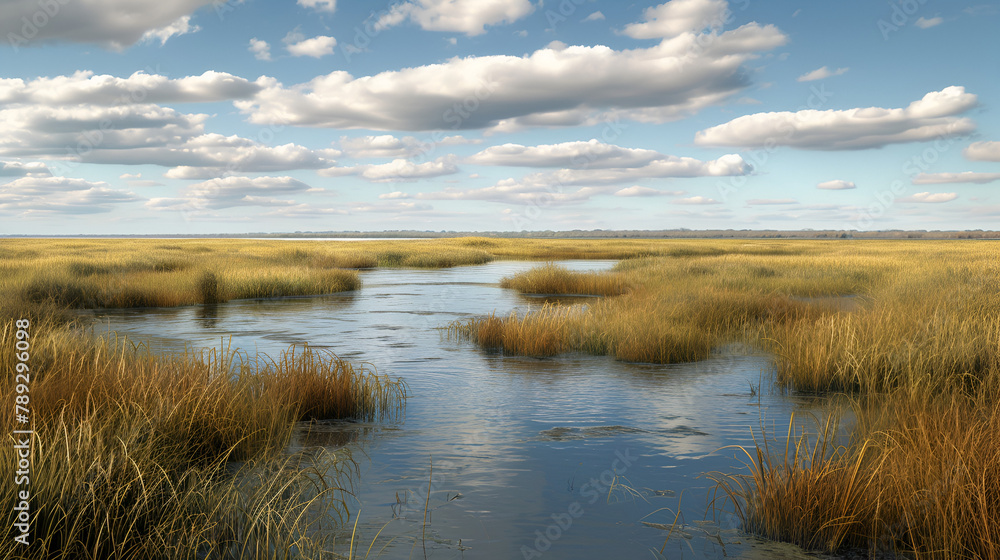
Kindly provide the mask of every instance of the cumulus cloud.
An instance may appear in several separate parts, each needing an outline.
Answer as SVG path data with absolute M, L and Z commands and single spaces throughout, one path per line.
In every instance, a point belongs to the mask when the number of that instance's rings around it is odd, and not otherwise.
M 167 173 L 171 178 L 206 178 L 219 176 L 227 171 L 242 172 L 269 172 L 296 169 L 317 169 L 332 166 L 341 152 L 332 149 L 314 150 L 294 144 L 270 146 L 249 138 L 204 133 L 204 122 L 208 115 L 180 113 L 176 110 L 155 105 L 129 105 L 114 107 L 83 105 L 51 107 L 43 106 L 18 105 L 13 108 L 0 110 L 0 128 L 6 132 L 0 136 L 0 156 L 66 159 L 87 163 L 138 165 L 151 164 L 176 168 Z
M 290 177 L 245 177 L 232 176 L 223 178 L 218 178 L 188 186 L 181 191 L 181 196 L 176 198 L 151 198 L 145 205 L 150 208 L 160 210 L 182 210 L 195 211 L 214 210 L 242 206 L 289 206 L 299 204 L 294 201 L 273 197 L 305 192 L 311 189 L 309 185 Z
M 602 21 L 606 19 L 605 15 L 600 11 L 595 11 L 582 20 L 586 22 L 593 21 Z
M 746 201 L 747 206 L 770 205 L 796 205 L 800 203 L 797 200 L 789 198 L 784 198 L 782 199 L 751 199 Z
M 307 56 L 317 58 L 333 54 L 334 48 L 337 43 L 335 37 L 325 36 L 317 36 L 312 38 L 297 38 L 286 41 L 286 48 L 291 55 L 296 56 Z
M 87 104 L 98 105 L 147 104 L 171 102 L 209 102 L 249 98 L 262 89 L 262 85 L 224 72 L 207 71 L 200 75 L 171 79 L 161 75 L 136 72 L 125 79 L 109 75 L 96 75 L 90 71 L 79 71 L 67 76 L 41 77 L 28 81 L 18 78 L 0 78 L 0 104 L 67 105 Z
M 957 193 L 938 193 L 922 192 L 920 193 L 916 193 L 910 196 L 897 199 L 900 202 L 925 203 L 942 203 L 954 200 L 958 197 Z
M 583 202 L 597 195 L 610 195 L 625 190 L 621 196 L 638 196 L 650 194 L 639 186 L 622 189 L 621 185 L 638 180 L 653 178 L 685 178 L 707 176 L 740 175 L 750 172 L 750 167 L 739 155 L 732 154 L 710 161 L 702 161 L 687 157 L 664 156 L 641 167 L 625 168 L 563 169 L 530 174 L 520 179 L 504 179 L 489 187 L 474 189 L 446 189 L 436 192 L 413 195 L 414 198 L 455 200 L 477 200 L 516 204 L 567 204 Z
M 692 32 L 698 32 L 708 27 L 719 28 L 724 23 L 729 3 L 725 0 L 673 0 L 660 5 L 647 8 L 644 13 L 643 21 L 626 26 L 623 33 L 635 39 L 648 39 L 669 38 Z
M 510 143 L 490 147 L 466 159 L 470 163 L 482 165 L 519 166 L 526 167 L 599 168 L 625 168 L 642 167 L 655 160 L 669 157 L 653 150 L 626 148 L 601 142 L 595 139 L 587 141 L 568 142 L 550 145 L 526 146 Z
M 916 20 L 915 25 L 922 29 L 927 29 L 939 25 L 944 21 L 942 17 L 937 17 L 929 18 L 921 17 Z
M 977 96 L 966 92 L 963 87 L 953 86 L 937 92 L 931 92 L 904 108 L 887 109 L 875 107 L 844 110 L 804 110 L 796 112 L 772 112 L 747 115 L 697 133 L 694 143 L 704 146 L 738 146 L 743 147 L 788 146 L 801 149 L 822 150 L 845 150 L 883 147 L 890 144 L 922 141 L 969 134 L 976 129 L 972 119 L 955 117 L 977 106 Z
M 632 186 L 615 191 L 614 196 L 629 197 L 640 197 L 663 196 L 678 196 L 684 194 L 684 191 L 664 191 L 641 186 Z
M 723 100 L 750 85 L 742 64 L 762 51 L 784 44 L 788 38 L 776 28 L 753 23 L 715 35 L 707 43 L 689 33 L 648 48 L 617 51 L 604 46 L 572 46 L 565 48 L 545 48 L 523 56 L 473 56 L 451 59 L 443 63 L 389 71 L 359 79 L 341 70 L 289 88 L 270 78 L 252 100 L 235 101 L 254 123 L 383 130 L 510 129 L 527 126 L 572 126 L 628 119 L 646 122 L 664 122 L 681 118 Z
M 964 155 L 967 159 L 975 161 L 1000 161 L 1000 142 L 996 141 L 981 141 L 969 145 L 963 152 Z
M 0 177 L 44 177 L 52 175 L 44 163 L 40 162 L 27 162 L 25 163 L 13 161 L 11 162 L 0 162 Z
M 410 195 L 404 197 L 435 200 L 471 200 L 523 205 L 535 204 L 556 205 L 574 204 L 585 202 L 595 196 L 612 194 L 618 187 L 583 187 L 572 191 L 540 189 L 514 181 L 502 181 L 495 185 L 487 188 L 465 190 L 450 188 L 440 191 Z
M 839 68 L 833 71 L 829 70 L 828 66 L 824 66 L 820 68 L 807 73 L 797 78 L 797 81 L 802 82 L 814 81 L 829 78 L 829 77 L 842 75 L 849 71 L 849 68 Z
M 458 173 L 453 156 L 444 156 L 433 161 L 418 163 L 403 159 L 396 159 L 388 163 L 377 165 L 362 165 L 321 169 L 318 174 L 329 177 L 355 175 L 372 182 L 400 182 L 435 177 Z
M 112 189 L 107 183 L 86 181 L 82 179 L 61 177 L 22 177 L 0 186 L 0 214 L 19 214 L 23 215 L 38 214 L 89 214 L 112 212 L 117 204 L 143 200 L 129 192 Z
M 370 135 L 352 138 L 341 137 L 340 146 L 347 156 L 357 159 L 382 158 L 408 158 L 431 152 L 438 147 L 481 143 L 481 140 L 468 139 L 460 135 L 447 136 L 437 140 L 422 140 L 412 136 L 406 136 L 401 138 L 390 135 Z
M 336 8 L 336 0 L 297 0 L 297 4 L 301 6 L 323 12 L 326 12 L 331 14 L 335 12 Z
M 255 37 L 250 40 L 248 50 L 252 53 L 257 60 L 270 61 L 271 59 L 270 46 L 266 41 L 258 39 Z
M 204 121 L 208 115 L 181 113 L 175 110 L 154 105 L 129 105 L 114 107 L 87 105 L 74 105 L 54 107 L 39 105 L 16 105 L 11 108 L 0 109 L 0 129 L 6 133 L 0 136 L 0 155 L 64 158 L 69 157 L 90 157 L 98 149 L 116 149 L 151 147 L 161 147 L 202 133 Z
M 855 189 L 856 185 L 854 182 L 842 180 L 832 180 L 817 184 L 817 189 L 832 190 L 842 190 Z
M 513 23 L 534 11 L 534 5 L 528 0 L 417 0 L 395 4 L 376 22 L 375 29 L 380 30 L 398 25 L 408 20 L 418 25 L 425 30 L 463 33 L 469 36 L 479 35 L 485 32 L 485 27 L 505 23 Z
M 694 197 L 685 198 L 675 201 L 675 204 L 696 205 L 711 205 L 722 204 L 714 199 L 701 196 L 692 196 Z
M 162 46 L 172 37 L 200 31 L 200 26 L 190 24 L 191 16 L 183 16 L 166 27 L 147 31 L 140 40 L 142 42 L 150 42 L 158 40 Z
M 38 0 L 8 0 L 0 3 L 0 36 L 16 48 L 47 42 L 60 41 L 95 44 L 115 50 L 121 50 L 145 38 L 165 40 L 172 36 L 194 30 L 186 17 L 202 7 L 211 4 L 216 0 L 174 0 L 167 2 L 138 2 L 134 0 L 120 0 L 62 1 L 50 3 L 55 12 L 46 11 Z
M 936 184 L 967 183 L 984 184 L 1000 180 L 1000 173 L 958 172 L 960 173 L 921 173 L 912 179 L 912 184 Z

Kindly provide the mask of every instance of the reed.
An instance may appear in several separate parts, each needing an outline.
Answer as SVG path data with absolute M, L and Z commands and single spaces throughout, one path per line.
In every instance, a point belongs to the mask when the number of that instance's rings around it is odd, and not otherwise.
M 506 277 L 501 280 L 501 287 L 508 289 L 513 289 L 525 294 L 565 294 L 610 296 L 622 294 L 629 290 L 629 286 L 622 274 L 606 274 L 594 272 L 574 272 L 560 266 L 551 263 L 512 277 Z
M 276 359 L 249 356 L 228 348 L 178 356 L 158 356 L 126 340 L 101 338 L 37 311 L 30 329 L 31 358 L 30 389 L 33 438 L 31 463 L 32 545 L 26 548 L 13 540 L 18 486 L 6 484 L 0 494 L 7 505 L 0 554 L 7 558 L 58 559 L 233 558 L 319 558 L 328 556 L 324 535 L 346 518 L 346 496 L 357 473 L 348 454 L 287 456 L 284 452 L 296 421 L 308 418 L 353 418 L 375 420 L 400 413 L 406 388 L 401 382 L 358 368 L 330 354 L 293 348 Z M 0 359 L 3 370 L 0 398 L 12 402 L 16 393 L 13 350 L 17 330 L 13 319 L 0 320 Z M 16 426 L 13 409 L 4 408 L 0 415 L 7 430 Z M 0 449 L 0 460 L 16 463 L 12 444 Z
M 755 448 L 741 449 L 748 459 L 749 475 L 711 474 L 724 498 L 730 500 L 745 529 L 771 539 L 788 541 L 807 548 L 833 552 L 852 549 L 930 559 L 999 558 L 1000 554 L 1000 531 L 993 519 L 1000 502 L 1000 455 L 997 451 L 1000 410 L 995 394 L 986 399 L 953 393 L 916 395 L 902 389 L 893 393 L 865 397 L 855 404 L 860 417 L 851 444 L 836 446 L 833 441 L 837 427 L 829 423 L 810 444 L 806 436 L 790 437 L 783 454 L 769 445 L 763 433 Z

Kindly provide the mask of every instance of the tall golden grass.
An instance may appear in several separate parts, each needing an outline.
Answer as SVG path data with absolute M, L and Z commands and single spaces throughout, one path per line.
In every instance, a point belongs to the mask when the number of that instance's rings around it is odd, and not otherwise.
M 570 271 L 563 267 L 550 263 L 512 277 L 506 277 L 501 280 L 501 287 L 508 289 L 513 289 L 525 294 L 566 294 L 610 296 L 624 294 L 629 288 L 622 274 L 604 274 L 596 272 L 576 272 Z
M 798 392 L 853 394 L 851 442 L 835 444 L 836 425 L 821 425 L 811 439 L 789 433 L 789 445 L 774 447 L 774 434 L 745 449 L 750 473 L 739 477 L 715 474 L 719 489 L 750 531 L 821 550 L 887 550 L 922 558 L 997 558 L 1000 539 L 994 513 L 1000 500 L 1000 243 L 949 241 L 632 241 L 518 240 L 469 238 L 408 242 L 99 241 L 0 241 L 0 289 L 16 298 L 0 303 L 8 312 L 52 321 L 50 347 L 41 352 L 42 370 L 65 360 L 91 376 L 39 377 L 44 411 L 36 454 L 59 449 L 38 459 L 48 470 L 38 475 L 59 482 L 43 501 L 59 504 L 63 530 L 32 557 L 53 557 L 65 541 L 85 543 L 62 558 L 137 558 L 160 543 L 190 557 L 235 557 L 241 545 L 266 558 L 322 549 L 298 523 L 311 518 L 307 508 L 337 500 L 320 489 L 339 485 L 296 466 L 278 469 L 271 462 L 294 419 L 340 414 L 351 407 L 377 415 L 397 405 L 400 386 L 303 348 L 268 363 L 238 362 L 228 353 L 172 361 L 111 343 L 97 343 L 59 325 L 71 320 L 65 307 L 101 305 L 172 305 L 352 289 L 354 269 L 376 266 L 453 266 L 503 259 L 623 258 L 612 272 L 576 273 L 550 266 L 505 280 L 504 285 L 524 292 L 605 295 L 584 305 L 549 305 L 529 314 L 493 315 L 451 325 L 450 333 L 491 349 L 540 357 L 579 350 L 630 361 L 665 363 L 700 360 L 725 342 L 745 342 L 774 352 L 779 384 Z M 238 482 L 272 468 L 289 475 L 274 487 L 260 482 L 259 506 L 232 517 L 232 507 L 247 494 Z M 352 406 L 344 380 L 353 376 L 371 382 Z M 238 456 L 252 466 L 235 478 L 220 475 Z M 84 474 L 57 462 L 79 455 Z M 123 496 L 136 496 L 142 507 L 129 509 Z M 108 513 L 92 523 L 94 509 Z M 144 371 L 142 379 L 121 372 Z M 121 487 L 124 493 L 94 490 Z
M 24 547 L 13 540 L 18 487 L 8 482 L 1 492 L 6 509 L 0 553 L 4 558 L 115 559 L 176 558 L 325 558 L 328 547 L 320 526 L 334 526 L 346 516 L 345 498 L 353 479 L 351 458 L 344 452 L 287 456 L 283 452 L 297 420 L 315 418 L 382 418 L 402 410 L 405 385 L 312 349 L 291 349 L 276 359 L 252 359 L 228 348 L 197 355 L 157 356 L 130 342 L 97 337 L 36 312 L 30 330 L 30 405 L 33 434 L 31 463 L 32 545 Z M 1 400 L 13 403 L 15 394 L 15 319 L 0 321 Z M 15 465 L 15 450 L 11 443 L 0 448 L 0 460 Z M 0 412 L 8 431 L 17 425 L 12 406 Z
M 1000 431 L 1000 402 L 995 394 L 973 398 L 958 393 L 918 395 L 901 389 L 890 393 L 864 396 L 854 407 L 861 425 L 854 429 L 854 440 L 846 445 L 834 446 L 835 426 L 828 425 L 815 434 L 811 444 L 805 434 L 789 438 L 791 443 L 782 450 L 772 448 L 762 436 L 755 448 L 745 449 L 750 475 L 712 474 L 725 498 L 730 499 L 746 530 L 770 538 L 829 552 L 851 549 L 931 559 L 994 559 L 1000 557 L 1000 529 L 995 520 L 1000 503 L 1000 452 L 997 445 Z
M 660 363 L 695 361 L 706 358 L 714 347 L 729 341 L 759 337 L 765 325 L 790 323 L 802 318 L 814 318 L 839 313 L 835 298 L 825 302 L 809 300 L 815 296 L 838 296 L 868 289 L 861 280 L 881 274 L 859 262 L 845 263 L 824 262 L 821 244 L 801 244 L 800 248 L 756 243 L 685 244 L 661 247 L 664 256 L 643 256 L 621 261 L 613 270 L 604 272 L 575 272 L 549 264 L 503 280 L 501 286 L 525 293 L 562 294 L 585 294 L 611 296 L 572 308 L 549 307 L 521 316 L 480 318 L 452 326 L 451 333 L 512 354 L 548 356 L 571 350 L 613 356 L 621 360 Z

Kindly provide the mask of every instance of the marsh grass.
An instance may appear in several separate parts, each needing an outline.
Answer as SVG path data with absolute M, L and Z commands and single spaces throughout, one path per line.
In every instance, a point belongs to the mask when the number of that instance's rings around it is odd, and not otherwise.
M 623 261 L 607 272 L 573 272 L 550 263 L 503 280 L 501 286 L 530 294 L 586 294 L 606 297 L 575 308 L 548 307 L 522 316 L 477 318 L 466 324 L 453 324 L 451 335 L 468 338 L 485 346 L 514 354 L 549 356 L 572 350 L 611 356 L 628 362 L 673 363 L 706 359 L 713 347 L 733 341 L 757 340 L 768 325 L 784 325 L 807 319 L 815 319 L 837 313 L 837 306 L 810 301 L 806 297 L 853 294 L 866 288 L 861 282 L 863 263 L 839 266 L 815 257 L 816 247 L 804 246 L 798 251 L 782 248 L 724 244 L 718 247 L 685 245 L 665 250 L 666 256 L 643 256 Z M 868 273 L 877 278 L 878 271 Z
M 810 440 L 802 433 L 784 448 L 775 450 L 762 433 L 755 448 L 742 448 L 750 475 L 711 474 L 719 490 L 732 504 L 745 529 L 766 537 L 829 552 L 855 549 L 932 559 L 1000 558 L 1000 529 L 995 522 L 995 513 L 1000 505 L 1000 454 L 997 450 L 997 434 L 1000 429 L 1000 406 L 994 395 L 987 400 L 970 400 L 968 396 L 953 393 L 915 395 L 905 391 L 863 398 L 856 404 L 861 425 L 854 429 L 854 441 L 847 445 L 834 445 L 835 424 L 828 424 Z
M 5 484 L 1 493 L 7 506 L 0 552 L 5 558 L 114 559 L 177 558 L 328 558 L 324 534 L 347 519 L 346 499 L 357 472 L 348 453 L 283 455 L 296 421 L 315 418 L 383 419 L 401 413 L 406 386 L 366 369 L 358 369 L 330 354 L 294 347 L 276 359 L 250 358 L 229 348 L 173 357 L 156 355 L 126 340 L 98 338 L 74 326 L 40 316 L 31 324 L 31 411 L 33 422 L 31 489 L 33 544 L 26 549 L 13 540 L 17 486 Z M 0 333 L 0 358 L 4 374 L 0 397 L 12 403 L 15 396 L 14 321 L 4 319 Z M 0 448 L 0 460 L 15 465 L 13 444 Z M 6 427 L 16 426 L 12 408 L 0 413 Z
M 241 546 L 261 557 L 286 557 L 322 549 L 302 522 L 318 518 L 303 512 L 316 504 L 337 505 L 339 484 L 272 464 L 295 419 L 340 415 L 347 408 L 379 416 L 401 403 L 402 386 L 303 347 L 268 363 L 236 359 L 226 352 L 171 361 L 114 342 L 103 346 L 71 329 L 67 307 L 180 305 L 207 300 L 198 279 L 207 271 L 216 276 L 218 300 L 326 293 L 358 287 L 356 269 L 377 266 L 447 267 L 506 259 L 622 259 L 611 272 L 573 273 L 548 266 L 504 281 L 508 287 L 530 293 L 604 295 L 586 305 L 548 306 L 527 314 L 483 317 L 450 325 L 449 333 L 495 351 L 541 357 L 578 350 L 629 361 L 668 363 L 705 359 L 714 348 L 734 341 L 774 352 L 779 386 L 799 392 L 853 394 L 855 423 L 850 443 L 835 442 L 836 425 L 824 424 L 813 435 L 791 434 L 778 449 L 766 433 L 745 450 L 749 475 L 715 475 L 721 496 L 753 532 L 823 550 L 887 550 L 922 558 L 998 558 L 1000 530 L 994 521 L 1000 502 L 1000 247 L 992 242 L 920 241 L 595 241 L 468 238 L 412 242 L 324 243 L 320 242 L 0 240 L 0 289 L 14 298 L 0 299 L 0 312 L 51 322 L 39 330 L 38 378 L 31 402 L 40 408 L 39 477 L 61 482 L 41 501 L 58 505 L 37 515 L 61 515 L 63 531 L 32 558 L 55 557 L 61 538 L 90 543 L 60 558 L 139 558 L 142 538 L 180 552 L 169 557 L 237 557 Z M 243 506 L 246 494 L 233 480 L 251 480 L 254 472 L 287 472 L 250 508 Z M 101 466 L 76 471 L 58 462 L 67 449 L 85 465 Z M 244 457 L 250 470 L 229 478 L 236 457 Z M 351 399 L 343 380 L 354 378 L 362 397 Z M 97 486 L 127 490 L 93 495 Z M 11 365 L 6 337 L 0 359 Z M 126 503 L 166 505 L 129 510 Z M 97 503 L 108 514 L 92 522 Z M 10 410 L 0 415 L 11 426 Z M 10 401 L 10 385 L 0 397 Z
M 629 286 L 622 274 L 607 274 L 596 272 L 574 272 L 560 266 L 550 263 L 512 277 L 506 277 L 501 280 L 501 287 L 508 289 L 513 289 L 526 294 L 596 295 L 605 296 L 619 295 L 629 291 Z

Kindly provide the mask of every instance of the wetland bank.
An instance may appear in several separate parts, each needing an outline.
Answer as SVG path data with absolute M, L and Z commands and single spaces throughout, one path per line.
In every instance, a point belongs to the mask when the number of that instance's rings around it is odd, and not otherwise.
M 242 557 L 420 557 L 611 557 L 709 557 L 793 554 L 745 533 L 826 552 L 878 550 L 926 558 L 995 558 L 1000 538 L 991 514 L 1000 504 L 1000 409 L 1000 269 L 997 243 L 985 241 L 519 240 L 467 238 L 422 241 L 76 240 L 2 240 L 5 400 L 14 400 L 12 322 L 24 316 L 32 321 L 35 495 L 36 558 Z M 838 428 L 834 404 L 852 421 Z M 245 355 L 219 349 L 222 338 Z M 97 336 L 110 326 L 120 337 Z

